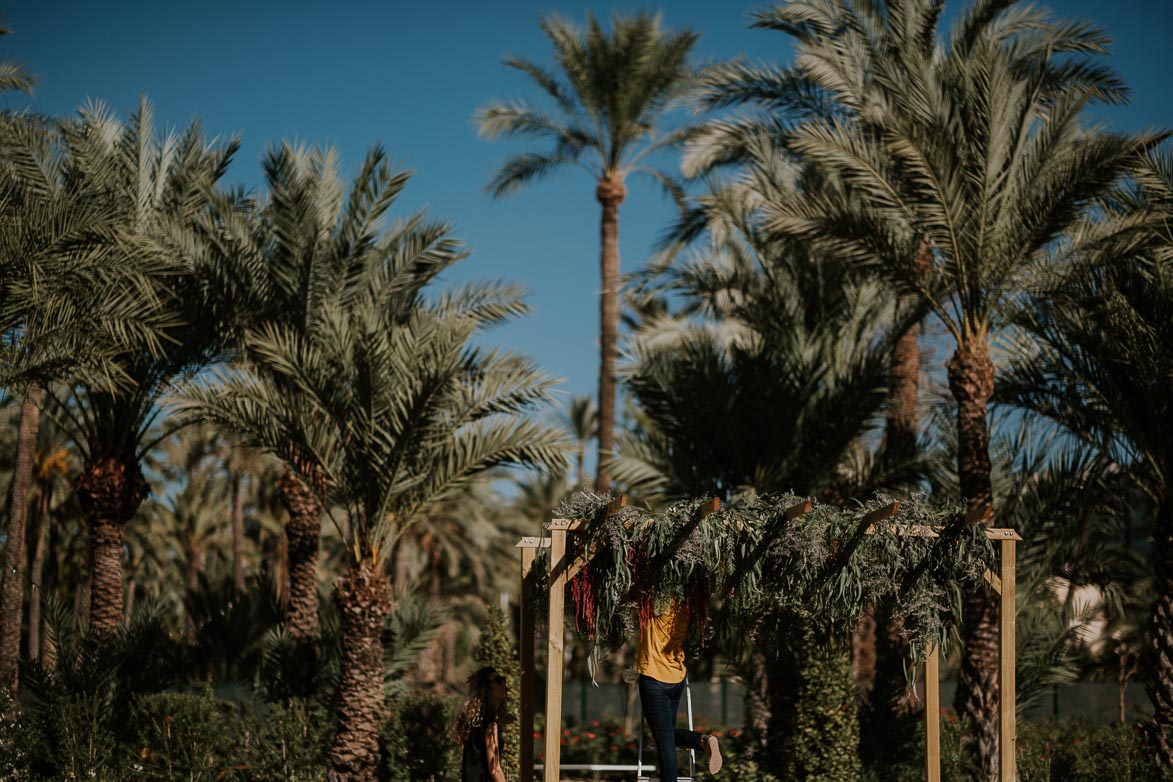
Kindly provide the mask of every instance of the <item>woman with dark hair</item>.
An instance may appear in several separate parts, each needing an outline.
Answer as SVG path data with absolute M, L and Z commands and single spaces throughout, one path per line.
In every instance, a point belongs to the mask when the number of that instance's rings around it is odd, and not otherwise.
M 462 746 L 461 782 L 507 782 L 501 763 L 501 725 L 508 722 L 507 715 L 500 713 L 507 696 L 506 678 L 487 665 L 478 670 L 467 678 L 468 696 L 458 714 L 455 727 L 455 738 Z

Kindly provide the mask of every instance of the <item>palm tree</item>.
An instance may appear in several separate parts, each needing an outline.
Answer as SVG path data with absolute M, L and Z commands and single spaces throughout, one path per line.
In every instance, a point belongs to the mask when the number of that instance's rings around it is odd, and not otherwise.
M 1168 382 L 1173 373 L 1173 357 L 1168 338 L 1173 329 L 1173 151 L 1167 144 L 1148 153 L 1134 180 L 1107 193 L 1096 213 L 1075 233 L 1071 259 L 1021 314 L 1019 323 L 1034 337 L 1004 379 L 1004 398 L 1054 421 L 1072 436 L 1124 464 L 1155 507 L 1152 560 L 1154 597 L 1148 640 L 1154 669 L 1148 687 L 1153 706 L 1154 738 L 1164 765 L 1173 766 L 1173 638 L 1173 461 L 1173 403 Z
M 759 228 L 761 192 L 744 183 L 705 195 L 711 213 L 710 242 L 697 260 L 662 271 L 673 300 L 684 304 L 681 312 L 641 302 L 645 315 L 629 350 L 634 359 L 624 376 L 637 407 L 635 427 L 621 439 L 615 475 L 656 502 L 715 494 L 732 501 L 750 493 L 798 492 L 836 501 L 875 485 L 874 462 L 859 455 L 885 400 L 886 361 L 896 329 L 890 321 L 892 297 L 884 285 L 860 276 L 834 258 L 813 253 L 791 241 L 770 239 Z M 735 640 L 731 655 L 750 682 L 746 719 L 762 761 L 783 764 L 793 749 L 807 741 L 789 718 L 801 678 L 821 676 L 811 687 L 851 687 L 836 674 L 851 662 L 842 644 L 788 645 L 797 628 L 794 617 L 778 610 L 760 618 L 754 653 L 748 655 L 742 639 Z M 855 711 L 840 720 L 850 744 Z M 805 664 L 816 658 L 824 660 L 822 667 Z
M 354 275 L 364 272 L 368 254 L 415 253 L 415 273 L 425 282 L 455 255 L 455 245 L 441 224 L 425 222 L 418 213 L 399 229 L 404 244 L 379 246 L 378 223 L 409 178 L 405 172 L 390 173 L 384 151 L 376 147 L 368 156 L 349 197 L 345 200 L 336 151 L 328 149 L 309 149 L 284 142 L 268 151 L 262 161 L 268 193 L 255 218 L 241 214 L 221 239 L 224 253 L 249 258 L 265 269 L 256 316 L 257 322 L 279 322 L 312 336 L 322 328 L 325 309 L 351 297 Z M 278 498 L 290 517 L 284 528 L 289 577 L 286 629 L 295 638 L 311 644 L 318 635 L 318 564 L 323 508 L 315 494 L 298 476 L 298 466 L 290 461 L 277 481 Z M 245 349 L 240 360 L 250 359 Z
M 745 187 L 711 193 L 712 207 L 722 213 L 723 228 L 712 233 L 712 247 L 695 262 L 663 270 L 668 290 L 685 305 L 677 314 L 655 306 L 636 328 L 624 379 L 636 403 L 640 424 L 623 438 L 616 470 L 627 486 L 662 501 L 714 494 L 729 499 L 748 487 L 760 492 L 796 491 L 829 497 L 852 494 L 859 483 L 872 482 L 874 475 L 848 475 L 853 453 L 883 404 L 886 354 L 894 337 L 888 335 L 891 301 L 883 286 L 853 274 L 850 268 L 832 258 L 811 253 L 794 242 L 768 238 L 759 226 L 761 198 Z
M 550 382 L 528 361 L 513 354 L 477 349 L 468 343 L 484 326 L 524 311 L 524 306 L 511 286 L 483 285 L 425 299 L 424 289 L 434 276 L 464 256 L 443 224 L 425 223 L 421 215 L 381 231 L 380 220 L 406 181 L 406 174 L 391 172 L 381 149 L 371 152 L 351 198 L 366 206 L 365 216 L 342 235 L 361 250 L 348 257 L 342 284 L 325 290 L 311 330 L 294 323 L 267 322 L 244 340 L 249 362 L 216 374 L 213 384 L 190 387 L 178 409 L 218 422 L 283 459 L 326 509 L 346 547 L 346 570 L 334 583 L 334 599 L 340 613 L 343 644 L 337 732 L 330 754 L 332 775 L 338 779 L 368 779 L 376 767 L 383 700 L 381 633 L 393 594 L 383 569 L 397 538 L 428 510 L 486 470 L 500 464 L 558 465 L 564 460 L 560 439 L 552 429 L 521 417 L 525 411 L 546 398 Z
M 886 130 L 912 107 L 907 98 L 928 88 L 924 76 L 941 67 L 946 55 L 937 30 L 945 5 L 937 0 L 887 2 L 789 0 L 755 14 L 755 27 L 781 31 L 792 37 L 795 47 L 795 64 L 783 68 L 732 62 L 710 68 L 700 94 L 707 107 L 751 106 L 759 111 L 708 123 L 690 145 L 684 168 L 690 175 L 726 163 L 744 163 L 760 136 L 772 137 L 795 154 L 801 167 L 812 164 L 793 141 L 795 131 L 805 123 L 848 127 L 860 138 L 882 146 Z M 1065 57 L 1072 53 L 1102 53 L 1107 39 L 1097 30 L 1083 23 L 1064 24 L 1015 0 L 977 2 L 958 20 L 952 37 L 957 55 L 984 36 L 1013 61 L 1012 74 L 1033 74 L 1033 90 L 1041 103 L 1065 89 L 1077 89 L 1110 101 L 1124 100 L 1124 89 L 1111 71 L 1093 62 Z M 881 272 L 900 294 L 899 309 L 923 312 L 934 307 L 926 293 L 935 250 L 931 236 L 906 215 L 889 210 L 884 231 L 873 236 L 865 249 L 873 255 L 868 265 Z M 918 325 L 914 324 L 893 349 L 883 457 L 898 465 L 916 458 L 917 438 Z M 839 201 L 840 222 L 868 223 L 867 204 L 850 205 L 854 188 L 840 188 L 838 167 L 824 167 L 821 184 L 833 186 L 820 198 Z M 968 687 L 958 689 L 964 700 Z
M 0 118 L 0 222 L 0 328 L 5 336 L 0 351 L 0 385 L 20 391 L 23 400 L 8 528 L 4 585 L 0 603 L 0 678 L 6 687 L 15 689 L 24 571 L 24 533 L 34 450 L 40 423 L 42 389 L 55 382 L 84 375 L 93 385 L 109 388 L 125 379 L 110 357 L 132 345 L 147 351 L 157 349 L 159 320 L 153 314 L 154 291 L 145 289 L 141 280 L 157 265 L 150 259 L 112 252 L 111 231 L 112 207 L 102 195 L 110 173 L 99 169 L 80 176 L 75 166 L 87 153 L 86 145 L 67 128 L 33 116 L 11 115 Z
M 151 317 L 163 324 L 156 350 L 131 345 L 110 358 L 120 383 L 114 387 L 84 378 L 68 394 L 50 393 L 47 404 L 80 449 L 86 463 L 75 489 L 89 529 L 92 569 L 90 628 L 99 637 L 109 636 L 123 619 L 123 553 L 126 523 L 134 516 L 149 490 L 140 464 L 144 454 L 174 431 L 174 425 L 155 427 L 161 413 L 159 402 L 175 380 L 201 369 L 224 352 L 248 291 L 255 288 L 247 260 L 220 254 L 207 238 L 218 233 L 222 217 L 243 206 L 235 196 L 224 195 L 216 189 L 236 148 L 236 141 L 218 147 L 206 142 L 197 123 L 182 132 L 155 135 L 152 107 L 144 100 L 126 125 L 99 104 L 86 107 L 70 132 L 86 153 L 72 161 L 80 177 L 102 174 L 113 226 L 109 252 L 131 256 L 142 255 L 156 262 L 155 272 L 141 277 L 140 285 L 152 292 Z
M 796 131 L 789 145 L 802 158 L 838 172 L 862 208 L 818 193 L 766 206 L 770 227 L 788 235 L 822 239 L 853 261 L 912 287 L 955 339 L 957 349 L 947 366 L 950 391 L 957 404 L 958 462 L 961 492 L 972 510 L 992 507 L 987 409 L 994 390 L 994 368 L 988 349 L 1046 258 L 1046 249 L 1077 221 L 1083 209 L 1132 166 L 1137 151 L 1156 142 L 1086 130 L 1082 124 L 1085 107 L 1106 95 L 1101 79 L 1063 78 L 1065 70 L 1103 74 L 1100 64 L 1063 58 L 1064 52 L 1102 52 L 1105 39 L 1097 29 L 1079 25 L 1058 26 L 1020 9 L 990 16 L 990 7 L 978 6 L 963 18 L 930 67 L 887 72 L 879 62 L 880 78 L 904 84 L 887 95 L 893 105 L 879 136 L 838 120 L 812 121 Z M 997 762 L 997 664 L 996 599 L 986 589 L 968 596 L 964 627 L 965 652 L 955 707 L 976 725 L 984 777 L 993 778 Z M 901 257 L 884 249 L 895 238 L 920 235 L 930 249 L 931 264 L 924 270 L 908 259 L 898 268 L 881 260 Z
M 585 487 L 585 471 L 584 466 L 587 446 L 590 440 L 598 438 L 598 411 L 594 401 L 589 395 L 575 395 L 562 415 L 562 424 L 572 435 L 575 442 L 575 463 L 574 484 L 579 487 Z
M 684 95 L 695 75 L 687 60 L 699 36 L 691 31 L 669 32 L 662 29 L 660 15 L 613 16 L 610 35 L 589 12 L 585 29 L 558 18 L 545 18 L 540 26 L 552 45 L 559 73 L 531 61 L 511 56 L 504 64 L 525 74 L 557 105 L 554 115 L 523 102 L 494 102 L 478 112 L 475 118 L 482 136 L 491 139 L 500 136 L 534 138 L 551 141 L 553 150 L 518 154 L 508 158 L 489 183 L 488 190 L 495 199 L 574 163 L 586 167 L 596 181 L 596 198 L 602 207 L 601 226 L 600 356 L 598 398 L 598 466 L 596 490 L 606 493 L 611 485 L 610 466 L 613 455 L 616 397 L 615 372 L 619 319 L 618 293 L 619 281 L 618 209 L 626 197 L 626 177 L 636 172 L 652 176 L 679 199 L 681 190 L 666 175 L 645 165 L 648 156 L 677 145 L 692 132 L 686 127 L 660 136 L 658 125 Z
M 19 63 L 7 58 L 0 58 L 0 92 L 17 91 L 30 93 L 38 80 Z M 0 39 L 12 32 L 0 22 Z

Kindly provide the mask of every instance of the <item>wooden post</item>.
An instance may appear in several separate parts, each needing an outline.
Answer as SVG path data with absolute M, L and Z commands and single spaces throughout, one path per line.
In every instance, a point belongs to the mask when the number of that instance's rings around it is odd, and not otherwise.
M 939 660 L 937 647 L 930 646 L 927 652 L 925 666 L 925 703 L 924 708 L 925 718 L 926 782 L 941 782 L 940 757 L 940 729 Z
M 1012 538 L 1001 539 L 1000 588 L 1000 668 L 999 687 L 1000 699 L 999 737 L 1000 759 L 999 765 L 1001 782 L 1013 782 L 1017 779 L 1016 766 L 1016 670 L 1015 650 L 1016 628 L 1015 594 L 1016 590 L 1016 540 Z
M 534 754 L 533 750 L 535 682 L 534 669 L 534 625 L 526 599 L 527 588 L 530 574 L 536 554 L 536 548 L 524 547 L 520 549 L 521 567 L 521 589 L 519 601 L 519 653 L 520 661 L 519 706 L 519 782 L 534 782 Z
M 558 782 L 560 775 L 560 749 L 562 702 L 564 630 L 564 604 L 567 579 L 567 567 L 564 561 L 567 544 L 567 524 L 555 521 L 550 526 L 550 551 L 551 579 L 549 593 L 546 700 L 544 740 L 545 751 L 544 756 L 543 782 Z

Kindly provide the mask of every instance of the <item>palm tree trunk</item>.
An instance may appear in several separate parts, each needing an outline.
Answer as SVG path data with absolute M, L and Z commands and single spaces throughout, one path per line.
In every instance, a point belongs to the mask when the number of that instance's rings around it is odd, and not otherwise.
M 41 604 L 44 587 L 43 581 L 45 552 L 49 526 L 51 522 L 50 510 L 51 494 L 48 486 L 42 486 L 38 500 L 32 538 L 33 546 L 30 569 L 29 622 L 28 649 L 29 660 L 37 660 L 41 654 Z
M 920 324 L 914 322 L 900 337 L 894 346 L 890 364 L 890 380 L 883 447 L 883 456 L 892 468 L 899 469 L 916 458 L 918 432 L 918 392 L 920 365 L 919 344 Z M 901 296 L 896 311 L 901 313 L 913 304 L 912 297 Z
M 124 613 L 124 620 L 128 625 L 132 617 L 135 605 L 137 585 L 135 574 L 131 572 L 127 580 Z
M 991 589 L 983 583 L 969 590 L 965 598 L 962 635 L 964 647 L 954 705 L 959 717 L 970 722 L 977 739 L 981 779 L 997 780 L 999 756 L 998 742 L 999 664 L 998 602 Z M 974 511 L 992 507 L 992 492 L 987 411 L 994 389 L 994 367 L 989 355 L 988 345 L 983 338 L 971 338 L 962 342 L 947 366 L 949 385 L 958 409 L 958 471 L 961 495 L 969 510 Z
M 858 686 L 867 694 L 868 706 L 863 712 L 861 735 L 865 757 L 870 761 L 889 754 L 894 738 L 902 738 L 910 732 L 910 718 L 916 714 L 916 700 L 908 691 L 904 665 L 908 650 L 900 631 L 899 621 L 881 608 L 871 608 L 865 620 L 871 619 L 870 633 L 857 633 Z M 919 427 L 918 404 L 920 361 L 919 343 L 920 323 L 914 323 L 896 340 L 890 362 L 890 380 L 884 437 L 880 457 L 887 462 L 885 472 L 900 482 L 917 456 Z M 898 316 L 917 304 L 915 295 L 905 294 L 898 298 L 896 310 Z M 872 663 L 869 671 L 862 663 L 868 660 Z
M 33 461 L 39 427 L 40 407 L 40 388 L 32 383 L 22 407 L 17 442 L 17 450 L 10 499 L 10 507 L 2 585 L 0 589 L 0 685 L 15 696 L 18 684 L 19 670 L 20 637 L 22 624 L 23 585 L 25 573 L 25 530 L 29 501 L 28 494 L 32 479 Z
M 243 554 L 244 542 L 244 472 L 238 471 L 232 476 L 233 484 L 232 509 L 232 532 L 233 582 L 236 595 L 244 594 L 245 582 Z
M 1153 743 L 1157 747 L 1159 763 L 1166 769 L 1173 768 L 1173 484 L 1166 486 L 1158 507 L 1153 533 L 1154 600 L 1150 622 L 1149 642 L 1152 653 L 1153 674 L 1146 686 L 1154 711 L 1151 727 Z
M 601 271 L 600 311 L 600 337 L 598 461 L 596 492 L 607 493 L 611 487 L 610 464 L 613 455 L 616 397 L 616 380 L 615 369 L 617 350 L 619 315 L 618 300 L 618 283 L 620 263 L 618 239 L 618 209 L 627 194 L 622 177 L 616 174 L 609 174 L 599 181 L 595 197 L 602 206 L 600 267 Z
M 365 782 L 374 779 L 379 758 L 378 738 L 385 716 L 381 631 L 391 607 L 391 588 L 385 577 L 368 561 L 352 565 L 335 583 L 334 597 L 340 616 L 342 648 L 341 672 L 336 735 L 329 753 L 331 782 Z
M 278 538 L 276 554 L 277 561 L 275 572 L 278 605 L 284 612 L 288 606 L 290 587 L 288 545 L 288 538 L 283 534 Z
M 76 493 L 89 529 L 89 542 L 91 559 L 89 630 L 100 637 L 110 636 L 123 622 L 123 598 L 124 590 L 122 564 L 126 524 L 135 514 L 148 493 L 148 486 L 137 460 L 106 455 L 88 462 L 78 481 Z
M 286 623 L 288 631 L 296 638 L 313 641 L 318 635 L 318 616 L 317 563 L 321 525 L 320 518 L 322 510 L 320 503 L 291 470 L 287 470 L 278 480 L 277 488 L 280 500 L 291 516 L 285 527 L 288 561 L 290 590 Z

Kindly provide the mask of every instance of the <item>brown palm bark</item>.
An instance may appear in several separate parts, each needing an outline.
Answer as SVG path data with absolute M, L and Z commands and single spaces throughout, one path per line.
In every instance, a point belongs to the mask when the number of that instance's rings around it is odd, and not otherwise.
M 391 606 L 391 587 L 385 577 L 368 560 L 351 566 L 335 583 L 334 597 L 340 616 L 342 647 L 341 673 L 336 736 L 329 752 L 331 782 L 366 782 L 375 778 L 379 757 L 378 737 L 385 715 L 381 633 Z
M 959 717 L 969 721 L 976 736 L 981 778 L 991 780 L 997 779 L 999 756 L 998 717 L 999 695 L 999 645 L 998 602 L 995 594 L 984 582 L 967 592 L 963 610 L 963 656 L 954 706 Z M 989 455 L 988 406 L 994 391 L 994 369 L 985 337 L 974 337 L 961 342 L 947 365 L 949 386 L 957 405 L 958 425 L 958 472 L 961 494 L 969 511 L 977 511 L 992 507 L 991 464 Z
M 862 711 L 861 737 L 865 759 L 870 763 L 899 751 L 894 740 L 911 733 L 911 722 L 917 711 L 917 700 L 908 689 L 904 663 L 909 651 L 902 635 L 899 619 L 890 615 L 882 607 L 870 609 L 855 638 L 856 683 L 867 699 L 867 708 Z M 887 472 L 895 477 L 904 474 L 917 457 L 919 427 L 918 404 L 920 361 L 919 341 L 920 323 L 914 323 L 896 340 L 890 362 L 890 376 L 884 437 L 879 457 L 887 462 Z M 915 296 L 905 293 L 898 298 L 897 312 L 901 313 L 916 305 Z
M 232 531 L 233 585 L 237 595 L 243 594 L 245 587 L 244 560 L 244 477 L 243 472 L 237 471 L 232 476 L 233 485 L 232 500 Z
M 89 530 L 89 544 L 91 557 L 89 630 L 100 637 L 110 636 L 123 622 L 123 597 L 124 591 L 122 562 L 125 536 L 125 525 L 134 515 L 147 496 L 149 488 L 137 460 L 132 457 L 105 455 L 90 459 L 77 482 L 76 494 Z
M 610 464 L 613 455 L 616 399 L 616 363 L 619 319 L 618 286 L 620 264 L 618 238 L 618 209 L 627 194 L 621 174 L 608 172 L 598 183 L 596 198 L 602 207 L 600 267 L 601 271 L 600 311 L 600 357 L 598 403 L 598 468 L 595 491 L 606 493 L 611 487 Z
M 38 497 L 32 537 L 33 549 L 31 554 L 30 575 L 28 650 L 29 659 L 38 660 L 41 655 L 42 621 L 41 616 L 45 554 L 48 532 L 51 521 L 51 494 L 47 486 L 43 486 Z
M 286 549 L 288 559 L 289 595 L 286 627 L 293 637 L 311 641 L 318 637 L 318 614 L 317 563 L 320 541 L 322 507 L 314 495 L 291 470 L 287 470 L 277 481 L 279 500 L 291 516 L 285 527 Z
M 1156 520 L 1153 530 L 1153 557 L 1155 598 L 1150 619 L 1149 645 L 1152 652 L 1153 674 L 1146 686 L 1154 711 L 1150 727 L 1153 744 L 1157 749 L 1159 762 L 1166 769 L 1173 768 L 1173 485 L 1165 487 L 1158 507 Z
M 40 418 L 40 388 L 33 383 L 22 406 L 17 442 L 17 451 L 11 488 L 7 539 L 0 597 L 0 685 L 15 696 L 18 688 L 20 643 L 25 567 L 25 550 L 26 524 L 35 450 Z

